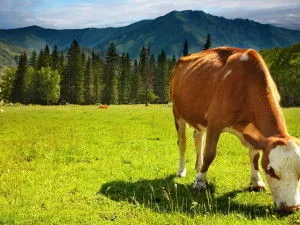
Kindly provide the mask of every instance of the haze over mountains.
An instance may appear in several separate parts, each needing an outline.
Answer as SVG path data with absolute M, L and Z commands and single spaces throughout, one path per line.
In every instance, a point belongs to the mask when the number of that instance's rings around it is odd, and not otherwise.
M 78 40 L 81 46 L 92 48 L 103 51 L 107 48 L 108 44 L 113 41 L 117 46 L 118 52 L 128 52 L 131 57 L 138 57 L 141 46 L 147 46 L 151 44 L 152 51 L 156 56 L 163 48 L 169 56 L 174 55 L 178 57 L 182 55 L 183 41 L 188 39 L 190 52 L 200 51 L 208 33 L 211 35 L 213 46 L 218 46 L 227 45 L 245 48 L 264 49 L 280 46 L 281 47 L 287 46 L 300 41 L 300 30 L 290 30 L 265 24 L 261 24 L 247 19 L 236 19 L 232 20 L 207 14 L 202 11 L 173 11 L 165 15 L 152 20 L 144 20 L 124 27 L 114 28 L 104 28 L 66 29 L 62 30 L 48 29 L 36 26 L 14 29 L 0 29 L 0 39 L 31 50 L 33 49 L 38 50 L 42 48 L 47 44 L 51 47 L 57 45 L 59 49 L 64 49 L 68 47 L 73 39 Z

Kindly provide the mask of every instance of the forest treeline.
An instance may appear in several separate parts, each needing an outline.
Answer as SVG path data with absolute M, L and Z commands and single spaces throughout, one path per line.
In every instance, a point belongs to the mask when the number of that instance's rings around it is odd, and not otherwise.
M 169 100 L 168 91 L 169 75 L 176 62 L 175 55 L 172 59 L 168 59 L 163 49 L 156 59 L 151 52 L 151 46 L 141 47 L 139 59 L 132 60 L 127 53 L 119 54 L 117 53 L 115 44 L 112 42 L 108 47 L 103 58 L 97 53 L 88 54 L 80 47 L 78 42 L 74 40 L 66 53 L 59 52 L 56 45 L 51 52 L 48 45 L 37 54 L 34 50 L 29 59 L 25 51 L 21 56 L 17 68 L 8 68 L 4 73 L 0 86 L 1 94 L 0 98 L 5 102 L 9 102 L 27 104 L 41 104 L 45 105 L 70 103 L 71 104 L 93 104 L 97 103 L 110 104 L 167 103 Z
M 267 64 L 270 70 L 271 75 L 277 86 L 279 92 L 281 96 L 281 105 L 287 107 L 296 106 L 300 106 L 300 43 L 287 47 L 283 48 L 276 48 L 268 50 L 261 50 L 260 52 Z
M 48 45 L 37 54 L 34 50 L 29 59 L 25 52 L 21 56 L 17 68 L 6 68 L 0 84 L 0 97 L 4 102 L 8 102 L 28 104 L 41 104 L 45 105 L 56 104 L 94 104 L 98 103 L 107 104 L 130 104 L 167 103 L 169 100 L 169 75 L 176 62 L 175 56 L 169 59 L 163 49 L 157 58 L 151 53 L 151 46 L 141 47 L 138 59 L 131 59 L 127 53 L 117 54 L 115 43 L 111 43 L 108 47 L 104 56 L 94 53 L 89 53 L 79 46 L 78 42 L 74 39 L 66 53 L 60 52 L 55 46 L 51 52 Z M 276 48 L 269 50 L 261 50 L 260 52 L 267 64 L 280 93 L 282 106 L 300 106 L 300 43 L 284 48 Z M 183 55 L 188 55 L 188 44 L 186 40 L 184 43 Z M 208 36 L 207 41 L 210 46 L 210 37 Z M 208 48 L 203 45 L 203 49 Z

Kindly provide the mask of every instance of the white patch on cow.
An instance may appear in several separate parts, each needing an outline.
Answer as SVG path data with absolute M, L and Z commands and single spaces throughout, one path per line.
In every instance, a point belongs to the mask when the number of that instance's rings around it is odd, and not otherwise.
M 275 173 L 280 179 L 273 178 L 268 175 L 266 176 L 273 196 L 273 199 L 277 207 L 288 206 L 296 206 L 300 205 L 299 183 L 300 171 L 300 147 L 298 147 L 294 141 L 289 141 L 288 146 L 281 146 L 279 145 L 270 151 L 269 160 L 270 162 L 269 167 L 274 169 Z
M 260 172 L 254 169 L 252 170 L 251 168 L 251 187 L 253 188 L 260 187 L 264 187 L 266 186 L 265 183 L 264 183 L 262 178 Z
M 179 167 L 177 175 L 180 177 L 185 177 L 186 175 L 186 173 L 185 160 L 181 160 L 181 158 L 179 162 Z
M 207 128 L 204 126 L 200 124 L 197 124 L 197 128 L 202 131 L 206 132 Z
M 246 147 L 251 149 L 254 147 L 252 146 L 251 146 L 249 142 L 246 141 L 241 133 L 231 127 L 227 127 L 223 129 L 223 132 L 231 133 L 232 134 L 239 138 L 242 144 Z
M 206 121 L 208 117 L 208 113 L 206 111 L 205 116 Z
M 193 187 L 201 191 L 206 189 L 207 187 L 206 172 L 204 173 L 199 172 L 196 176 L 194 185 Z
M 240 58 L 240 61 L 248 61 L 249 57 L 247 52 L 246 52 L 242 54 Z
M 233 72 L 231 71 L 233 70 L 228 70 L 230 71 L 227 71 L 223 78 L 224 79 Z

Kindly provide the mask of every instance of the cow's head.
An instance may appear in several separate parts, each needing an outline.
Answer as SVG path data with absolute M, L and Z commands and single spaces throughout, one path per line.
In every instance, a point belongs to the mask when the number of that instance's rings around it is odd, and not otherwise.
M 274 202 L 276 206 L 279 210 L 289 212 L 294 211 L 300 209 L 300 195 L 299 191 L 300 167 L 300 148 L 296 141 L 292 140 L 277 139 L 271 142 L 270 147 L 263 155 L 263 166 L 266 176 L 273 198 Z

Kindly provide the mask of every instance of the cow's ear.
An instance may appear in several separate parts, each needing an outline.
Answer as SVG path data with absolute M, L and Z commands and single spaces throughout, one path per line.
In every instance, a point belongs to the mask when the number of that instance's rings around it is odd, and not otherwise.
M 280 180 L 280 176 L 276 174 L 275 169 L 274 171 L 274 167 L 273 169 L 269 164 L 266 169 L 266 173 L 273 178 Z

